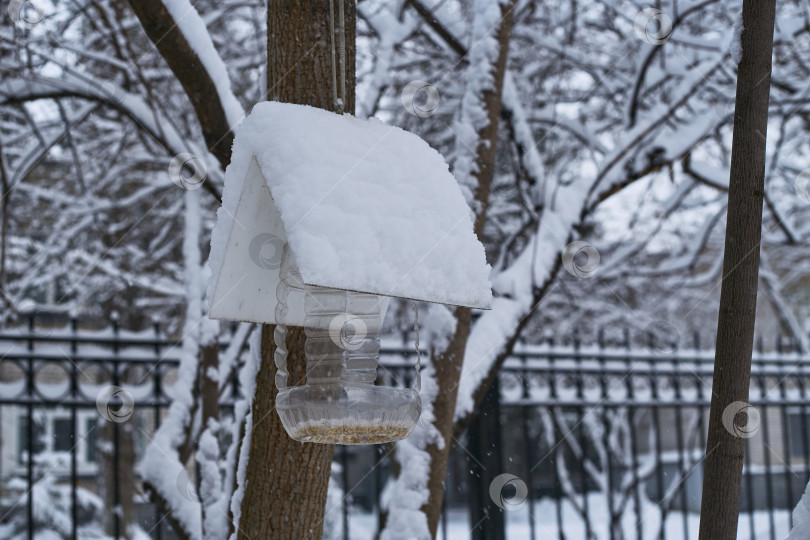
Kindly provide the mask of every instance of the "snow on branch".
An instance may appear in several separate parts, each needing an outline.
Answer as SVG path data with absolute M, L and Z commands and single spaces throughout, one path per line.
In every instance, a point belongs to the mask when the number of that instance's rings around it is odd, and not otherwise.
M 29 77 L 5 80 L 0 88 L 0 105 L 4 105 L 51 98 L 68 97 L 76 97 L 105 102 L 129 117 L 172 154 L 189 152 L 204 156 L 205 152 L 193 145 L 175 129 L 173 123 L 141 97 L 127 92 L 122 88 L 109 85 L 99 86 L 92 76 L 62 65 L 67 70 L 59 77 L 48 77 L 36 74 Z M 217 172 L 216 167 L 209 167 L 208 172 Z M 218 170 L 218 174 L 220 181 L 223 173 Z
M 138 468 L 139 475 L 163 500 L 172 517 L 191 539 L 203 539 L 203 531 L 201 519 L 202 505 L 189 494 L 181 479 L 187 478 L 183 458 L 180 454 L 180 448 L 196 437 L 187 435 L 192 429 L 198 394 L 196 390 L 198 380 L 200 345 L 206 334 L 211 334 L 205 327 L 214 323 L 203 316 L 203 297 L 206 286 L 204 273 L 201 265 L 200 238 L 202 222 L 200 210 L 200 193 L 195 190 L 188 190 L 184 194 L 186 204 L 183 246 L 187 300 L 187 305 L 177 380 L 170 391 L 173 399 L 168 412 L 146 449 Z M 210 492 L 213 488 L 214 481 L 205 481 L 202 485 Z M 206 446 L 201 450 L 206 457 L 211 455 L 210 449 Z
M 479 146 L 488 143 L 481 140 L 479 134 L 491 123 L 485 100 L 485 93 L 495 90 L 495 76 L 494 72 L 498 59 L 500 47 L 495 30 L 502 22 L 502 6 L 507 5 L 506 1 L 476 0 L 474 4 L 474 15 L 472 33 L 472 45 L 468 51 L 469 65 L 466 76 L 465 92 L 462 99 L 460 116 L 453 126 L 456 136 L 456 157 L 454 163 L 454 172 L 469 204 L 478 215 L 480 208 L 480 201 L 476 201 L 479 167 L 478 162 Z
M 508 114 L 509 122 L 515 141 L 520 146 L 521 165 L 529 176 L 532 183 L 536 185 L 541 185 L 545 174 L 542 158 L 528 121 L 526 113 L 520 101 L 514 79 L 511 73 L 507 71 L 504 78 L 502 101 L 502 110 Z
M 577 224 L 586 216 L 593 212 L 597 205 L 632 182 L 684 155 L 704 138 L 716 125 L 719 119 L 699 118 L 690 124 L 669 128 L 665 122 L 691 98 L 725 56 L 721 54 L 697 69 L 680 83 L 675 93 L 680 98 L 671 105 L 656 107 L 603 158 L 595 176 L 548 192 L 555 192 L 554 199 L 544 210 L 536 232 L 510 266 L 493 278 L 493 290 L 497 296 L 493 303 L 493 309 L 481 315 L 470 331 L 460 382 L 455 417 L 456 422 L 465 419 L 474 410 L 476 397 L 506 354 L 525 321 L 532 313 L 558 268 L 563 248 L 571 241 Z M 618 165 L 633 163 L 633 157 L 640 148 L 659 147 L 663 148 L 663 157 L 634 171 Z
M 483 313 L 471 329 L 466 348 L 460 381 L 455 414 L 455 421 L 463 419 L 473 412 L 475 405 L 475 397 L 480 386 L 486 381 L 510 342 L 514 340 L 524 320 L 530 316 L 535 305 L 535 292 L 552 279 L 557 267 L 561 250 L 568 242 L 574 223 L 578 218 L 579 213 L 570 211 L 557 212 L 548 207 L 544 213 L 536 231 L 523 250 L 508 268 L 493 278 L 493 288 L 498 295 L 494 300 L 491 310 Z M 564 200 L 561 209 L 580 208 L 585 199 L 585 192 L 574 185 L 560 190 L 559 198 Z
M 253 401 L 256 389 L 256 379 L 262 360 L 261 351 L 262 331 L 257 329 L 249 337 L 250 353 L 240 372 L 240 384 L 245 397 L 234 405 L 234 421 L 232 438 L 233 442 L 228 450 L 226 460 L 228 464 L 237 464 L 228 468 L 222 497 L 220 501 L 220 508 L 222 512 L 231 513 L 233 517 L 231 540 L 236 540 L 241 514 L 241 508 L 247 482 L 247 469 L 250 453 L 254 417 L 251 405 Z
M 221 105 L 231 129 L 235 128 L 245 115 L 244 110 L 233 93 L 230 78 L 224 63 L 215 48 L 205 23 L 199 13 L 189 0 L 162 0 L 163 4 L 191 48 L 196 54 L 216 89 Z
M 442 448 L 445 442 L 434 425 L 435 419 L 433 405 L 438 389 L 435 377 L 435 371 L 431 363 L 421 373 L 422 387 L 420 393 L 422 404 L 422 413 L 417 425 L 408 439 L 398 442 L 395 448 L 395 458 L 400 467 L 400 474 L 388 484 L 383 494 L 382 506 L 389 512 L 385 527 L 380 536 L 380 540 L 427 540 L 431 538 L 426 515 L 420 508 L 429 501 L 428 481 L 430 477 L 431 459 L 427 449 L 430 444 Z
M 374 11 L 365 4 L 358 4 L 357 9 L 358 16 L 364 19 L 378 37 L 377 50 L 374 55 L 374 63 L 368 89 L 363 100 L 358 103 L 358 112 L 356 116 L 362 118 L 368 118 L 373 116 L 377 109 L 384 90 L 388 86 L 390 78 L 389 71 L 394 63 L 397 50 L 401 43 L 412 34 L 419 20 L 408 13 L 402 13 L 402 22 L 391 9 L 381 9 Z

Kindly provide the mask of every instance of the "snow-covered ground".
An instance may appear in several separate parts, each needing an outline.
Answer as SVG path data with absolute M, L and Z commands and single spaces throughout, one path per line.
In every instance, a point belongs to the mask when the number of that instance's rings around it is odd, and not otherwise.
M 754 512 L 754 526 L 752 532 L 749 514 L 740 514 L 737 540 L 750 540 L 768 538 L 783 538 L 789 533 L 789 511 L 779 510 L 774 513 L 774 536 L 770 534 L 770 519 L 767 511 Z M 548 498 L 534 503 L 534 534 L 537 539 L 557 538 L 558 533 L 555 502 Z M 698 537 L 699 515 L 690 512 L 687 516 L 688 535 L 684 532 L 683 515 L 679 512 L 669 512 L 666 522 L 665 538 L 672 540 Z M 528 504 L 506 513 L 507 527 L 507 538 L 511 540 L 528 540 L 532 539 Z M 589 513 L 594 534 L 601 540 L 610 538 L 608 528 L 607 510 L 605 498 L 599 494 L 591 494 L 589 498 Z M 354 512 L 349 515 L 349 540 L 373 540 L 376 527 L 376 515 L 368 513 Z M 471 537 L 471 526 L 467 512 L 463 509 L 448 510 L 447 540 L 465 540 Z M 563 506 L 562 521 L 566 537 L 573 539 L 587 538 L 584 522 L 567 501 Z M 647 500 L 642 522 L 645 539 L 657 538 L 660 522 L 660 514 L 655 506 Z M 636 538 L 635 531 L 637 525 L 634 513 L 628 512 L 623 528 L 628 538 Z M 437 537 L 443 540 L 441 522 Z

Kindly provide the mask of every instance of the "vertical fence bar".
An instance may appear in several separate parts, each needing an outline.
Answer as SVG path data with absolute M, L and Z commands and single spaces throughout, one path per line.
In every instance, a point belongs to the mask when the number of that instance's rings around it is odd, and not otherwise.
M 524 471 L 528 488 L 528 508 L 530 540 L 535 540 L 536 536 L 534 510 L 534 504 L 535 494 L 531 463 L 532 461 L 532 450 L 531 437 L 529 431 L 528 411 L 532 411 L 530 406 L 521 406 L 519 409 L 521 419 L 522 439 L 524 450 Z M 529 358 L 523 356 L 522 363 L 524 368 L 521 372 L 522 393 L 521 393 L 523 400 L 528 400 L 530 396 L 529 389 L 529 373 L 526 367 Z
M 788 411 L 786 385 L 791 378 L 787 377 L 778 381 L 781 403 L 780 408 L 782 423 L 782 435 L 783 453 L 782 451 L 784 470 L 782 474 L 784 475 L 787 489 L 787 495 L 785 499 L 785 504 L 788 509 L 793 505 L 793 489 L 791 463 L 790 440 L 790 435 L 789 431 L 790 427 Z M 788 520 L 789 528 L 793 526 L 792 512 L 788 512 Z
M 113 436 L 113 495 L 114 507 L 113 512 L 114 536 L 116 540 L 120 539 L 120 525 L 121 509 L 119 468 L 120 462 L 119 426 L 117 422 L 112 422 Z M 112 317 L 113 338 L 112 347 L 113 353 L 112 383 L 115 387 L 120 385 L 119 376 L 119 321 L 117 317 Z
M 27 344 L 28 348 L 27 368 L 28 374 L 27 384 L 28 388 L 28 401 L 26 409 L 27 417 L 26 435 L 27 439 L 27 459 L 26 468 L 27 492 L 27 518 L 28 528 L 27 535 L 29 540 L 34 540 L 33 498 L 34 482 L 33 476 L 34 450 L 34 428 L 33 401 L 35 398 L 35 375 L 33 355 L 34 349 L 35 315 L 31 313 L 28 319 L 28 340 Z
M 750 452 L 752 444 L 750 439 L 746 441 L 746 448 L 744 454 L 744 471 L 746 483 L 746 498 L 748 503 L 749 521 L 749 529 L 752 535 L 756 528 L 754 510 L 755 506 L 754 493 L 754 486 Z
M 768 442 L 770 440 L 769 425 L 767 418 L 768 407 L 763 404 L 761 407 L 761 417 L 764 417 L 765 421 L 761 423 L 762 450 L 764 458 L 766 493 L 766 498 L 768 511 L 769 529 L 769 539 L 776 540 L 774 515 L 775 507 L 773 493 L 772 475 L 771 452 Z M 760 395 L 764 397 L 766 393 L 767 378 L 761 375 L 757 377 L 760 387 Z
M 807 402 L 807 398 L 805 382 L 805 375 L 801 368 L 797 377 L 797 382 L 799 389 L 800 399 L 799 414 L 802 448 L 804 456 L 804 472 L 800 485 L 805 485 L 808 481 L 808 475 L 810 475 L 810 437 L 808 437 L 808 424 L 807 407 L 803 404 Z
M 70 347 L 71 351 L 70 388 L 71 404 L 70 411 L 71 433 L 72 444 L 71 445 L 71 533 L 73 540 L 78 539 L 78 508 L 77 485 L 78 481 L 77 468 L 77 454 L 79 441 L 78 432 L 77 411 L 76 402 L 79 394 L 78 389 L 78 383 L 77 356 L 78 350 L 77 337 L 77 319 L 72 316 L 70 321 L 71 335 Z
M 604 446 L 606 458 L 607 499 L 609 536 L 610 540 L 618 540 L 617 534 L 621 534 L 617 529 L 620 525 L 614 512 L 613 475 L 613 466 L 612 462 L 609 438 L 610 434 L 610 422 L 608 416 L 608 381 L 606 361 L 604 351 L 605 347 L 604 334 L 604 328 L 600 327 L 597 333 L 597 344 L 599 348 L 600 384 L 602 407 L 603 433 L 602 444 Z
M 560 458 L 559 454 L 560 448 L 558 441 L 556 425 L 553 420 L 554 411 L 553 407 L 547 407 L 547 411 L 552 417 L 552 428 L 554 431 L 550 438 L 553 442 L 553 446 L 550 450 L 554 457 L 551 468 L 553 480 L 553 489 L 555 505 L 555 515 L 559 540 L 565 540 L 563 520 L 562 494 L 560 487 L 560 480 L 557 468 L 557 464 Z M 556 382 L 555 361 L 554 357 L 550 355 L 548 358 L 548 378 L 550 391 L 551 401 L 554 402 L 558 400 L 558 394 Z M 547 341 L 549 349 L 553 349 L 554 345 L 554 341 L 553 337 L 549 337 Z
M 693 334 L 693 338 L 696 360 L 695 365 L 697 370 L 694 374 L 694 382 L 696 389 L 697 408 L 698 420 L 697 425 L 699 445 L 700 449 L 706 449 L 707 429 L 704 420 L 708 412 L 707 408 L 704 404 L 705 397 L 704 392 L 704 381 L 701 375 L 703 367 L 700 332 L 696 331 Z M 701 462 L 701 479 L 702 481 L 702 460 Z M 702 492 L 699 496 L 699 501 L 702 497 Z
M 350 488 L 349 489 L 348 453 L 346 445 L 341 445 L 341 471 L 343 487 L 345 494 L 342 500 L 342 532 L 344 540 L 349 540 L 349 496 L 348 496 Z
M 767 375 L 763 369 L 763 375 L 757 378 L 762 402 L 760 412 L 762 421 L 761 425 L 764 461 L 765 461 L 766 494 L 768 506 L 769 522 L 769 536 L 771 540 L 776 540 L 775 532 L 775 506 L 773 485 L 772 480 L 773 470 L 771 460 L 770 438 L 768 416 L 768 407 L 764 404 L 767 399 L 768 389 L 767 387 L 768 381 Z M 783 338 L 781 334 L 776 338 L 776 351 L 780 356 L 783 352 Z M 765 368 L 764 361 L 760 367 Z
M 666 539 L 666 522 L 668 511 L 664 503 L 664 484 L 662 454 L 661 427 L 660 422 L 660 407 L 654 406 L 651 410 L 656 448 L 655 453 L 656 485 L 657 489 L 656 496 L 661 516 L 661 538 Z M 647 332 L 648 361 L 650 369 L 650 375 L 649 379 L 651 391 L 651 399 L 653 403 L 657 403 L 659 398 L 658 391 L 658 380 L 656 358 L 653 352 L 655 349 L 655 335 L 651 332 Z
M 685 465 L 684 455 L 686 451 L 683 436 L 683 423 L 682 414 L 683 412 L 680 379 L 677 363 L 673 363 L 675 367 L 676 372 L 672 379 L 675 403 L 675 419 L 676 441 L 678 449 L 678 456 L 677 460 L 679 473 L 682 477 L 678 487 L 680 494 L 683 535 L 684 540 L 689 540 L 690 536 L 689 532 L 687 507 L 688 503 L 686 485 L 687 487 L 688 477 L 691 473 Z
M 231 394 L 233 403 L 235 404 L 239 398 L 240 392 L 239 374 L 240 370 L 236 367 L 239 363 L 239 359 L 242 353 L 248 345 L 249 340 L 246 339 L 242 349 L 236 355 L 234 369 L 232 370 L 231 383 Z M 231 335 L 233 337 L 235 333 L 235 326 L 232 326 Z M 251 331 L 259 331 L 256 327 Z M 250 330 L 247 334 L 250 335 Z
M 749 520 L 749 529 L 752 535 L 756 529 L 756 525 L 754 511 L 755 507 L 754 492 L 754 480 L 750 452 L 751 454 L 752 445 L 751 438 L 745 441 L 744 458 L 744 472 L 747 490 L 746 497 L 748 504 Z M 763 343 L 762 336 L 759 336 L 756 341 L 756 349 L 760 357 L 763 352 Z M 752 360 L 752 370 L 757 369 L 758 365 L 761 369 L 761 364 L 758 364 L 755 356 Z
M 483 399 L 477 414 L 468 431 L 469 449 L 474 461 L 471 465 L 473 476 L 478 476 L 478 486 L 470 496 L 471 537 L 475 540 L 505 540 L 505 516 L 500 507 L 494 507 L 490 498 L 489 489 L 491 481 L 502 472 L 501 450 L 500 391 L 499 379 L 496 375 Z
M 161 420 L 160 404 L 162 401 L 162 384 L 161 369 L 159 365 L 162 360 L 161 353 L 161 329 L 159 320 L 154 319 L 152 324 L 154 335 L 154 346 L 153 350 L 155 358 L 155 364 L 151 369 L 153 376 L 153 384 L 154 402 L 152 410 L 154 429 L 153 433 L 157 430 Z M 161 515 L 159 504 L 154 504 L 154 515 L 155 525 L 153 529 L 157 540 L 162 540 L 162 528 L 161 523 L 163 518 Z
M 583 509 L 585 524 L 586 538 L 590 539 L 593 535 L 592 527 L 590 521 L 588 494 L 588 477 L 584 464 L 586 456 L 586 450 L 584 430 L 584 426 L 586 411 L 584 405 L 580 405 L 576 407 L 578 415 L 577 430 L 577 437 L 578 443 L 582 452 L 582 458 L 580 461 L 580 488 L 582 492 L 583 502 Z M 572 343 L 575 356 L 575 363 L 578 369 L 574 376 L 577 400 L 581 404 L 585 402 L 584 391 L 584 378 L 581 371 L 582 365 L 582 359 L 579 354 L 581 343 L 580 335 L 578 327 L 575 327 L 572 336 Z
M 481 454 L 480 450 L 482 434 L 480 414 L 480 407 L 467 430 L 467 444 L 471 461 L 468 460 L 470 474 L 469 478 L 470 492 L 468 498 L 469 523 L 471 530 L 470 537 L 475 540 L 484 540 L 485 538 L 480 528 L 483 522 L 487 519 L 486 512 L 486 502 L 483 494 L 488 492 L 483 486 L 484 467 L 480 460 Z
M 631 453 L 631 464 L 632 470 L 631 474 L 633 486 L 633 499 L 635 515 L 636 531 L 637 540 L 643 540 L 643 518 L 640 497 L 640 492 L 641 488 L 638 473 L 638 450 L 636 436 L 636 431 L 633 426 L 634 418 L 637 408 L 631 405 L 627 407 L 628 421 L 630 425 L 629 433 L 630 437 Z M 628 402 L 632 404 L 635 399 L 633 379 L 633 367 L 630 355 L 631 347 L 631 341 L 629 329 L 623 328 L 623 347 L 626 353 L 625 360 L 626 372 L 625 381 L 627 397 Z

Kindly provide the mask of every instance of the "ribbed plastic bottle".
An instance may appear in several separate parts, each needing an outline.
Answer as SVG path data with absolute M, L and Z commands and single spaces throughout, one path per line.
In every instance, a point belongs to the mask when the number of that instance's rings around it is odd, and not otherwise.
M 275 362 L 277 367 L 276 384 L 279 390 L 276 407 L 285 429 L 291 438 L 302 441 L 335 444 L 371 444 L 395 441 L 408 436 L 418 419 L 421 409 L 418 393 L 414 389 L 374 386 L 379 355 L 382 319 L 379 296 L 305 285 L 302 279 L 291 250 L 285 245 L 280 271 L 280 281 L 277 291 L 276 320 L 287 321 L 290 302 L 304 302 L 306 373 L 306 385 L 290 386 L 287 362 L 286 325 L 277 325 L 274 336 L 276 345 Z

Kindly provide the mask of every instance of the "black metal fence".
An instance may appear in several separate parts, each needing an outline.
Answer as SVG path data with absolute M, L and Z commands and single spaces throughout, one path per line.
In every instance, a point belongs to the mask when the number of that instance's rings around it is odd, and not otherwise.
M 713 351 L 701 349 L 697 335 L 689 347 L 680 339 L 660 346 L 652 339 L 634 343 L 626 330 L 614 335 L 598 334 L 590 344 L 584 345 L 576 334 L 563 343 L 518 344 L 467 432 L 452 443 L 439 538 L 598 538 L 602 539 L 697 538 L 702 468 L 711 391 Z M 27 327 L 0 331 L 0 435 L 0 538 L 34 538 L 36 532 L 50 528 L 63 538 L 82 538 L 95 524 L 113 538 L 131 536 L 126 523 L 135 523 L 152 538 L 175 538 L 165 516 L 145 499 L 131 468 L 171 402 L 170 390 L 179 362 L 179 344 L 163 335 L 157 326 L 149 332 L 125 332 L 115 325 L 101 330 L 81 329 L 75 320 L 65 326 L 36 324 L 32 317 Z M 790 514 L 810 476 L 809 370 L 806 359 L 779 340 L 772 351 L 755 353 L 750 400 L 729 409 L 727 428 L 747 440 L 738 538 L 783 538 L 790 526 Z M 326 537 L 373 538 L 382 511 L 378 500 L 390 472 L 386 447 L 338 447 L 334 480 L 342 491 L 328 512 L 338 517 Z M 387 384 L 410 384 L 413 374 L 414 350 L 394 341 L 384 342 L 379 379 Z M 107 386 L 125 387 L 137 403 L 131 420 L 122 423 L 99 421 L 98 392 Z M 241 393 L 236 377 L 224 384 L 220 399 L 223 411 L 230 411 Z

